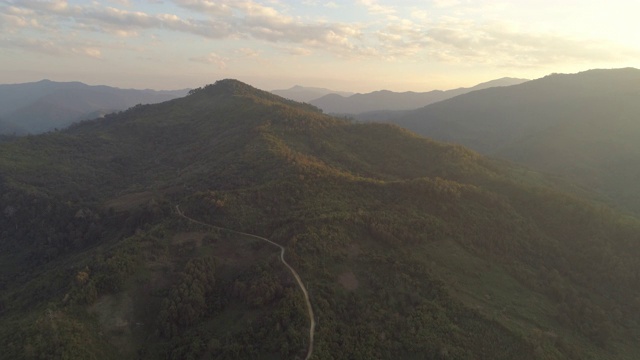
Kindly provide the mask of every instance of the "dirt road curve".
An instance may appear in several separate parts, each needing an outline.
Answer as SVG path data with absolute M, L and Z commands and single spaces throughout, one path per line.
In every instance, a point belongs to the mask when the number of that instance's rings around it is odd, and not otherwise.
M 311 358 L 313 350 L 315 327 L 315 320 L 312 307 L 307 290 L 299 275 L 295 269 L 287 263 L 284 258 L 285 252 L 285 248 L 282 246 L 266 238 L 259 236 L 234 230 L 221 227 L 199 221 L 187 216 L 180 210 L 179 205 L 176 205 L 176 210 L 178 215 L 192 222 L 205 226 L 230 232 L 237 234 L 255 238 L 266 242 L 279 248 L 280 250 L 280 260 L 289 270 L 294 277 L 304 296 L 310 322 L 309 333 L 309 345 L 307 354 L 304 360 L 307 360 Z

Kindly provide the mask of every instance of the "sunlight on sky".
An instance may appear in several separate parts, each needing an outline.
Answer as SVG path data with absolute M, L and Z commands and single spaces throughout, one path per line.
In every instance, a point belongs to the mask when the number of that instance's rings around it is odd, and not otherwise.
M 0 83 L 35 81 L 44 78 L 62 81 L 72 80 L 123 87 L 169 89 L 200 86 L 222 78 L 236 78 L 266 89 L 289 87 L 296 84 L 352 91 L 371 91 L 381 89 L 422 91 L 467 86 L 504 76 L 534 78 L 555 72 L 575 72 L 593 68 L 638 67 L 640 49 L 636 20 L 640 5 L 629 1 L 529 1 L 469 0 L 393 1 L 373 0 L 339 1 L 222 0 L 214 1 L 185 0 L 161 1 L 64 1 L 10 0 L 0 2 Z

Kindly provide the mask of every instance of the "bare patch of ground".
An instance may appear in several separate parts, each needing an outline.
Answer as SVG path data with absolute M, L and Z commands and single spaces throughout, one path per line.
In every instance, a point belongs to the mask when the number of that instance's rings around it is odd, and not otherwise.
M 154 193 L 150 191 L 145 191 L 143 192 L 131 193 L 109 200 L 105 204 L 105 208 L 111 208 L 117 212 L 125 211 L 147 203 L 154 197 Z
M 207 233 L 205 232 L 180 232 L 182 233 L 177 233 L 173 236 L 172 240 L 172 244 L 183 244 L 192 240 L 198 247 L 202 246 L 202 240 Z
M 362 252 L 359 245 L 355 244 L 350 244 L 347 248 L 347 253 L 350 258 L 354 258 L 359 256 Z
M 347 271 L 338 276 L 338 282 L 346 289 L 350 291 L 353 291 L 357 289 L 359 285 L 359 283 L 355 275 L 352 271 Z
M 120 295 L 107 295 L 100 298 L 89 308 L 89 312 L 96 315 L 105 335 L 110 343 L 118 348 L 124 354 L 133 354 L 134 350 L 131 340 L 131 327 L 137 324 L 132 324 L 133 320 L 133 302 L 131 298 L 126 292 Z

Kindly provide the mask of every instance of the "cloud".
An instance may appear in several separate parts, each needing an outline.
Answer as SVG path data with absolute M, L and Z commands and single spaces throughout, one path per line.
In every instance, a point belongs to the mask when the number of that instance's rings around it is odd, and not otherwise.
M 228 59 L 225 58 L 213 52 L 212 52 L 204 56 L 188 58 L 191 61 L 198 62 L 207 64 L 211 64 L 217 66 L 220 70 L 226 69 Z
M 296 56 L 307 56 L 312 55 L 313 51 L 309 49 L 301 47 L 287 47 L 285 48 L 280 48 L 282 49 L 280 50 L 289 55 Z
M 95 3 L 88 5 L 70 5 L 65 1 L 58 0 L 51 2 L 32 0 L 15 0 L 10 8 L 16 8 L 22 11 L 29 12 L 46 21 L 52 29 L 66 26 L 70 23 L 77 27 L 106 33 L 123 34 L 131 34 L 139 30 L 153 29 L 160 30 L 169 30 L 194 34 L 215 39 L 227 37 L 230 32 L 229 24 L 222 21 L 218 21 L 191 19 L 184 19 L 174 14 L 149 14 L 144 12 L 124 10 Z
M 62 0 L 51 2 L 32 0 L 13 0 L 10 7 L 12 12 L 17 13 L 23 12 L 33 14 L 32 18 L 41 19 L 52 30 L 66 29 L 70 26 L 78 30 L 98 32 L 125 37 L 141 36 L 144 31 L 169 31 L 196 35 L 211 39 L 254 39 L 275 43 L 281 42 L 322 48 L 327 51 L 341 53 L 344 57 L 350 53 L 358 55 L 358 47 L 355 43 L 360 35 L 360 30 L 357 25 L 319 21 L 305 21 L 287 15 L 274 7 L 261 4 L 254 1 L 232 0 L 209 1 L 205 0 L 175 0 L 175 4 L 189 11 L 200 14 L 197 18 L 168 13 L 157 14 L 105 6 L 95 2 L 88 5 L 73 5 Z M 8 27 L 25 22 L 23 18 L 11 17 L 5 9 L 0 10 L 5 12 L 0 20 Z
M 13 38 L 5 38 L 0 40 L 0 47 L 19 49 L 53 56 L 64 57 L 68 57 L 74 55 L 74 54 L 96 59 L 102 59 L 102 54 L 101 49 L 88 43 L 68 41 L 54 41 L 50 39 L 23 38 L 19 39 Z
M 81 47 L 79 48 L 73 48 L 71 49 L 74 53 L 84 55 L 93 58 L 97 59 L 101 59 L 102 58 L 102 54 L 100 49 L 99 48 L 91 47 Z
M 25 17 L 26 16 L 18 16 L 14 15 L 0 14 L 0 28 L 6 28 L 7 32 L 15 33 L 17 29 L 31 27 L 36 28 L 40 26 L 37 19 Z
M 340 47 L 353 48 L 350 37 L 357 36 L 358 30 L 355 26 L 346 24 L 319 22 L 305 22 L 287 15 L 271 6 L 266 6 L 253 1 L 243 1 L 239 0 L 229 1 L 217 1 L 177 0 L 175 3 L 187 9 L 201 11 L 207 14 L 213 19 L 219 19 L 223 14 L 228 20 L 229 14 L 235 14 L 232 24 L 233 28 L 232 32 L 237 36 L 258 39 L 276 43 L 284 42 L 320 46 Z
M 234 52 L 237 56 L 247 58 L 258 57 L 260 54 L 260 52 L 256 50 L 249 48 L 239 48 L 234 51 Z
M 388 60 L 395 60 L 405 58 L 414 58 L 427 48 L 429 41 L 427 34 L 427 28 L 408 19 L 402 19 L 390 23 L 382 29 L 376 32 L 376 36 L 384 58 Z
M 130 0 L 107 0 L 110 2 L 118 5 L 125 6 L 131 6 L 132 4 Z
M 181 7 L 193 10 L 200 12 L 204 12 L 210 15 L 223 16 L 228 16 L 232 14 L 232 8 L 223 1 L 192 0 L 175 0 L 174 2 Z
M 415 9 L 411 11 L 410 16 L 415 19 L 422 21 L 424 21 L 428 20 L 428 12 L 424 10 L 416 9 Z
M 100 2 L 80 3 L 63 1 L 11 0 L 0 6 L 0 27 L 5 37 L 2 43 L 3 47 L 63 56 L 75 55 L 96 58 L 104 57 L 103 50 L 114 45 L 108 43 L 115 36 L 118 44 L 141 44 L 135 38 L 149 39 L 147 48 L 162 45 L 156 39 L 162 39 L 167 32 L 182 35 L 193 35 L 212 41 L 225 40 L 252 41 L 289 55 L 306 56 L 315 53 L 330 54 L 341 59 L 368 59 L 392 61 L 422 61 L 490 64 L 496 66 L 538 66 L 551 63 L 633 59 L 639 52 L 608 41 L 576 38 L 550 33 L 524 31 L 506 26 L 502 23 L 441 16 L 436 18 L 438 10 L 410 7 L 405 9 L 386 5 L 376 0 L 356 0 L 356 4 L 365 8 L 370 16 L 358 22 L 342 22 L 292 15 L 292 7 L 280 1 L 228 0 L 173 0 L 172 6 L 133 9 L 135 2 L 126 1 L 118 8 L 122 0 L 110 0 L 109 5 Z M 208 63 L 223 68 L 229 60 L 215 53 L 192 57 L 189 60 Z M 433 3 L 439 7 L 460 7 L 471 6 L 468 0 L 438 0 Z M 250 48 L 243 47 L 225 54 L 231 56 L 255 57 L 259 54 Z M 338 2 L 309 0 L 304 3 L 316 7 L 314 11 L 336 6 Z M 159 9 L 164 9 L 165 13 L 154 13 Z
M 432 3 L 435 8 L 443 8 L 454 7 L 462 4 L 460 0 L 432 0 Z
M 67 1 L 63 0 L 42 1 L 38 0 L 18 0 L 9 2 L 9 7 L 20 8 L 26 11 L 41 12 L 47 11 L 60 13 L 65 11 L 69 9 L 69 5 Z
M 5 38 L 0 40 L 0 46 L 7 48 L 15 48 L 50 55 L 54 55 L 59 56 L 67 54 L 68 52 L 60 46 L 53 41 L 31 38 L 18 39 L 12 38 Z
M 461 62 L 492 64 L 503 67 L 526 67 L 547 66 L 551 64 L 608 61 L 614 61 L 633 58 L 640 55 L 638 51 L 620 46 L 607 41 L 600 41 L 592 39 L 576 39 L 548 33 L 528 33 L 515 30 L 501 24 L 493 24 L 479 25 L 471 23 L 464 26 L 458 23 L 459 27 L 436 26 L 427 30 L 428 54 L 441 61 L 463 63 Z
M 114 28 L 120 31 L 130 31 L 136 29 L 151 29 L 170 30 L 179 32 L 195 34 L 209 38 L 217 39 L 227 37 L 230 33 L 230 28 L 226 23 L 207 20 L 185 19 L 173 14 L 156 14 L 152 15 L 141 12 L 134 12 L 107 7 L 108 8 L 97 8 L 81 8 L 75 18 L 77 23 L 84 23 L 98 21 L 101 30 L 107 32 L 113 32 Z
M 369 13 L 376 14 L 391 15 L 396 13 L 397 11 L 394 7 L 381 5 L 375 0 L 358 0 L 357 2 L 362 5 L 366 7 Z

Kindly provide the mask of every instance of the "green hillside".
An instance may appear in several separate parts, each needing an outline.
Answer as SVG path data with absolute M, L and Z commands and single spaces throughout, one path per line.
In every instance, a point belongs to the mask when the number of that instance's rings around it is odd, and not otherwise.
M 560 175 L 569 180 L 601 194 L 612 205 L 626 211 L 640 212 L 638 172 L 640 161 L 640 101 L 640 70 L 631 68 L 626 69 L 592 70 L 574 74 L 554 74 L 518 85 L 477 91 L 425 107 L 391 122 L 431 138 L 464 145 L 484 154 L 523 164 L 539 171 Z
M 308 344 L 308 319 L 302 294 L 272 245 L 228 229 L 266 237 L 285 247 L 287 262 L 297 270 L 309 291 L 317 325 L 312 359 L 637 359 L 640 355 L 640 266 L 640 223 L 604 207 L 554 190 L 544 178 L 486 158 L 464 148 L 431 141 L 391 125 L 357 124 L 326 116 L 312 106 L 289 101 L 230 79 L 193 91 L 187 97 L 155 105 L 138 106 L 98 121 L 85 122 L 64 131 L 0 143 L 0 345 L 0 358 L 13 359 L 173 359 L 304 358 Z M 176 213 L 176 204 L 190 217 L 219 229 L 189 221 Z

